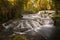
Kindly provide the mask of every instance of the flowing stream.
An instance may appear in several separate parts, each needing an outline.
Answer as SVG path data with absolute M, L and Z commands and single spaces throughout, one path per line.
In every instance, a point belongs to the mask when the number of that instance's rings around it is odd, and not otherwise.
M 39 35 L 40 35 L 46 39 L 49 39 L 47 38 L 51 37 L 55 30 L 54 22 L 51 18 L 51 16 L 50 18 L 51 14 L 49 15 L 47 14 L 43 14 L 45 13 L 41 11 L 36 14 L 24 14 L 22 19 L 14 20 L 15 21 L 11 20 L 8 22 L 3 24 L 3 26 L 7 29 L 12 28 L 14 29 L 12 31 L 16 34 L 26 35 L 25 34 L 32 38 L 32 37 L 38 34 Z M 32 40 L 34 39 L 30 39 Z M 41 13 L 42 13 L 42 14 L 41 15 Z

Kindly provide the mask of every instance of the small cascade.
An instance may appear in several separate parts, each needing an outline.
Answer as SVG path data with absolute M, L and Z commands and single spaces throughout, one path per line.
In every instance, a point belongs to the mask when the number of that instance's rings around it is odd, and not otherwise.
M 9 23 L 11 24 L 5 23 L 2 25 L 7 29 L 11 27 L 14 29 L 12 31 L 16 34 L 25 35 L 25 34 L 30 36 L 31 37 L 32 37 L 38 34 L 39 35 L 40 35 L 46 39 L 49 39 L 47 38 L 51 37 L 55 30 L 54 22 L 51 18 L 50 16 L 52 15 L 49 16 L 48 14 L 44 14 L 44 11 L 41 16 L 40 12 L 36 13 L 38 14 L 28 14 L 26 15 L 24 14 L 22 19 L 16 20 Z M 6 25 L 7 24 L 9 25 Z

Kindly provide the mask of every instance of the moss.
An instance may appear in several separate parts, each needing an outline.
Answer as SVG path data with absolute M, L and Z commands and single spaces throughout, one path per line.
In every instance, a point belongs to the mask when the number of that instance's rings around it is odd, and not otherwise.
M 8 39 L 11 40 L 30 40 L 25 36 L 19 35 L 15 35 L 10 38 Z

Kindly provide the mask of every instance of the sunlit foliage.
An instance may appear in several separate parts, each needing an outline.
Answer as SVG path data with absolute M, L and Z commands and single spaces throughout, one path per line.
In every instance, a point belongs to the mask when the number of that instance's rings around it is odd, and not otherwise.
M 0 14 L 1 18 L 0 16 L 1 20 L 0 18 L 1 21 L 5 20 L 3 21 L 7 20 L 5 21 L 15 18 L 19 18 L 20 17 L 21 18 L 23 14 L 28 13 L 28 14 L 31 13 L 32 13 L 32 14 L 37 12 L 41 10 L 50 10 L 54 8 L 54 4 L 52 0 L 0 0 L 0 12 L 1 10 Z
M 52 0 L 27 0 L 27 2 L 28 3 L 24 4 L 24 9 L 25 11 L 29 11 L 36 12 L 40 10 L 51 10 L 52 9 L 54 5 L 53 6 Z

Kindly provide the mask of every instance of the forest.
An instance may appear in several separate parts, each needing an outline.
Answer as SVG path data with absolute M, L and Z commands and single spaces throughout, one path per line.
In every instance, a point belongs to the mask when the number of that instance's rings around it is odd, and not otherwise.
M 43 11 L 47 10 L 51 11 L 51 10 L 55 11 L 55 15 L 54 13 L 53 17 L 50 17 L 53 19 L 54 23 L 55 26 L 57 31 L 56 30 L 57 34 L 56 32 L 56 38 L 55 36 L 54 40 L 59 40 L 60 38 L 60 0 L 0 0 L 0 25 L 4 23 L 9 21 L 10 20 L 19 19 L 20 17 L 20 20 L 23 16 L 21 15 L 26 14 L 35 14 L 40 11 Z M 9 39 L 10 40 L 28 40 L 28 38 L 24 36 L 18 35 L 16 35 L 10 38 L 7 38 L 7 40 Z M 0 39 L 3 40 L 5 39 Z M 0 29 L 1 31 L 1 27 Z

